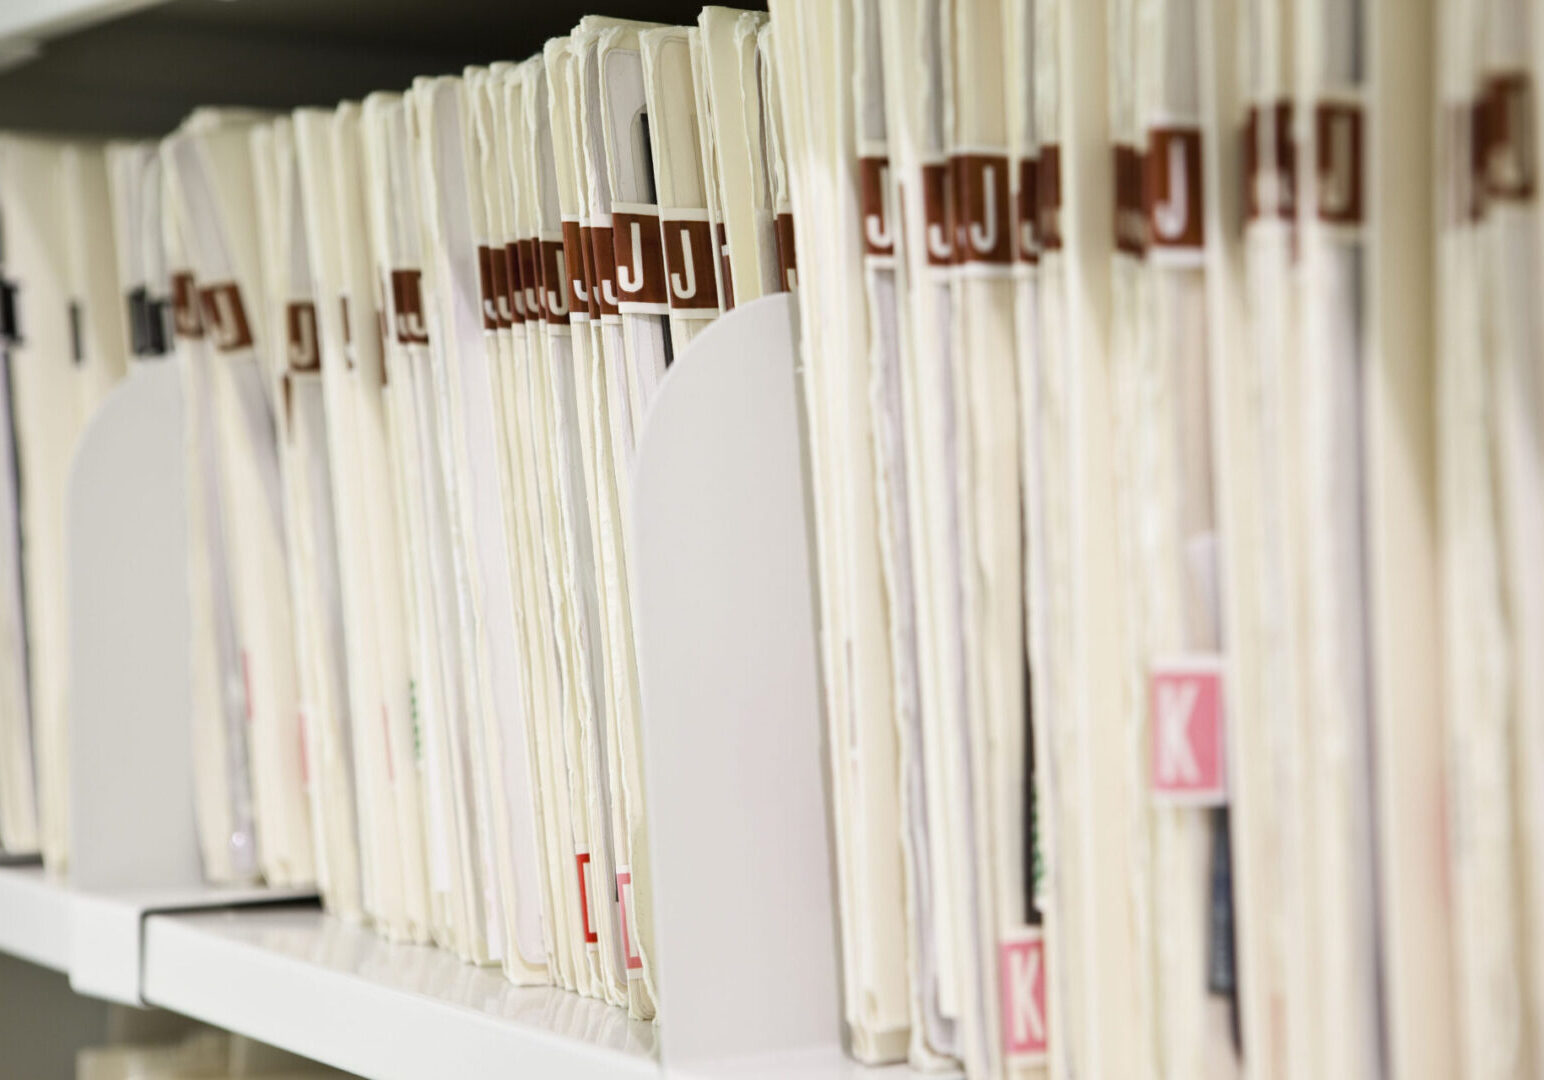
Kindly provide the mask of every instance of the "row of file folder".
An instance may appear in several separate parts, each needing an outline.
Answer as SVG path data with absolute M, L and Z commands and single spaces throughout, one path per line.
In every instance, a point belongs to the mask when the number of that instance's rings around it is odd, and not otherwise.
M 1544 59 L 1544 10 L 1531 0 L 841 0 L 771 0 L 793 222 L 801 251 L 800 298 L 848 1029 L 856 1058 L 985 1077 L 1527 1077 L 1544 1068 L 1544 826 L 1538 780 L 1543 754 L 1544 351 L 1540 337 L 1536 69 Z
M 99 322 L 118 362 L 176 363 L 184 395 L 196 818 L 209 880 L 317 886 L 329 908 L 396 941 L 436 944 L 523 985 L 556 984 L 652 1019 L 657 1000 L 626 514 L 636 442 L 667 367 L 708 323 L 733 306 L 793 286 L 796 276 L 767 14 L 712 7 L 690 28 L 590 16 L 526 61 L 477 67 L 339 105 L 279 115 L 227 108 L 198 109 L 162 141 L 87 146 L 9 137 L 0 146 L 12 381 L 22 520 L 11 524 L 8 663 L 13 664 L 4 719 L 6 849 L 41 849 L 56 869 L 68 860 L 51 795 L 67 789 L 66 765 L 52 748 L 67 727 L 55 623 L 63 611 L 62 504 L 70 451 L 110 379 L 93 368 Z M 70 220 L 88 179 L 98 221 Z M 30 235 L 44 208 L 56 214 L 60 237 Z M 68 415 L 29 383 L 48 373 L 48 393 L 70 396 Z
M 1535 0 L 772 0 L 769 15 L 708 7 L 694 28 L 590 17 L 535 56 L 291 116 L 200 109 L 162 143 L 84 147 L 6 136 L 0 147 L 10 472 L 1 567 L 0 842 L 63 861 L 62 479 L 72 441 L 131 353 L 176 355 L 185 390 L 200 835 L 211 879 L 318 884 L 332 909 L 399 941 L 432 942 L 523 984 L 555 983 L 653 1018 L 657 991 L 626 516 L 631 456 L 666 369 L 711 319 L 770 292 L 797 291 L 846 1029 L 853 1058 L 986 1079 L 1050 1076 L 1522 1078 L 1544 1069 L 1544 377 L 1534 75 L 1544 58 L 1544 13 Z

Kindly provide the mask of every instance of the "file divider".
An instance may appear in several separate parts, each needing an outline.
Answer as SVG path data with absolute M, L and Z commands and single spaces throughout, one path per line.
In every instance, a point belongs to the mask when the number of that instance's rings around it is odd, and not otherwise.
M 71 980 L 76 990 L 122 1003 L 140 1004 L 141 937 L 146 913 L 211 908 L 311 897 L 314 890 L 210 885 L 204 881 L 194 823 L 190 677 L 186 509 L 182 400 L 178 371 L 170 361 L 138 363 L 90 423 L 73 460 L 66 513 L 70 639 L 70 861 L 66 894 L 71 905 Z
M 738 307 L 709 326 L 671 365 L 643 431 L 634 468 L 630 531 L 643 704 L 643 746 L 654 875 L 653 910 L 660 951 L 661 1057 L 671 1075 L 806 1075 L 809 1061 L 842 1062 L 825 727 L 820 708 L 807 471 L 797 390 L 797 311 L 789 294 L 777 294 Z

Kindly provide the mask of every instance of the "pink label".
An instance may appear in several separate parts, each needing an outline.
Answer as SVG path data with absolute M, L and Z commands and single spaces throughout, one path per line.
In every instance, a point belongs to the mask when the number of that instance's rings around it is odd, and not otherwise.
M 630 978 L 636 977 L 636 973 L 641 973 L 643 965 L 640 954 L 636 951 L 632 929 L 631 899 L 632 895 L 632 884 L 630 871 L 623 869 L 616 874 L 620 919 L 626 967 Z
M 1020 935 L 1000 943 L 1001 1012 L 1004 1050 L 1011 1063 L 1030 1063 L 1044 1059 L 1047 1047 L 1046 982 L 1044 940 L 1038 928 L 1026 928 Z
M 1152 787 L 1156 798 L 1195 805 L 1221 805 L 1226 802 L 1227 781 L 1225 764 L 1223 680 L 1220 661 L 1212 656 L 1172 658 L 1155 664 L 1150 677 L 1150 715 L 1152 734 Z

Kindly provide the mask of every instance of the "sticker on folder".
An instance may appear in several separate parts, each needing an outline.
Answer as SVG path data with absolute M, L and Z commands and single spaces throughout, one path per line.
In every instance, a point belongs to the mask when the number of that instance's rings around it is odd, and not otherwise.
M 1195 805 L 1221 805 L 1226 802 L 1225 731 L 1222 665 L 1216 656 L 1174 657 L 1155 664 L 1150 676 L 1151 768 L 1152 789 L 1156 800 Z

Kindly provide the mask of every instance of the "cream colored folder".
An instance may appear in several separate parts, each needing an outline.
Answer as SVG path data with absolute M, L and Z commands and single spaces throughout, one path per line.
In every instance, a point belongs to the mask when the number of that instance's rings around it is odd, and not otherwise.
M 707 184 L 703 174 L 696 92 L 692 66 L 691 32 L 679 26 L 645 31 L 639 35 L 656 200 L 658 209 L 673 353 L 679 353 L 723 308 L 719 295 L 714 222 L 708 206 Z
M 430 329 L 429 365 L 420 372 L 425 381 L 414 383 L 425 432 L 425 473 L 434 477 L 429 490 L 436 506 L 430 537 L 437 611 L 438 650 L 449 701 L 444 745 L 461 894 L 465 912 L 463 955 L 480 964 L 501 962 L 505 948 L 498 881 L 493 862 L 488 773 L 483 769 L 487 711 L 492 705 L 483 676 L 486 662 L 473 605 L 470 552 L 473 542 L 459 379 L 464 351 L 483 356 L 475 249 L 470 247 L 466 146 L 461 123 L 463 88 L 459 79 L 416 78 L 408 101 L 408 128 L 418 191 L 426 320 Z M 451 255 L 452 243 L 459 249 L 459 259 Z
M 48 865 L 63 871 L 68 859 L 68 729 L 64 506 L 71 456 L 86 422 L 124 367 L 124 337 L 116 286 L 115 254 L 88 246 L 85 234 L 93 227 L 113 246 L 102 148 L 7 135 L 0 142 L 0 199 L 5 217 L 4 256 L 19 339 L 10 343 L 10 384 L 20 496 L 21 571 L 26 617 L 26 643 L 37 804 L 37 840 L 22 847 L 39 846 Z M 19 841 L 26 840 L 27 777 L 20 776 L 17 789 L 22 803 Z M 13 719 L 12 745 L 22 749 Z M 23 706 L 13 700 L 9 709 L 14 718 Z
M 71 392 L 69 317 L 63 289 L 61 210 L 57 186 L 58 148 L 42 140 L 6 135 L 0 141 L 0 266 L 4 278 L 6 434 L 3 453 L 9 464 L 5 518 L 5 658 L 3 815 L 0 819 L 0 840 L 8 852 L 38 852 L 49 811 L 39 803 L 47 783 L 43 776 L 44 709 L 63 709 L 62 636 L 66 633 L 59 605 L 64 604 L 63 501 L 70 452 L 80 425 L 78 401 Z
M 1527 265 L 1506 265 L 1507 235 L 1527 233 L 1525 221 L 1506 219 L 1520 209 L 1499 182 L 1506 178 L 1490 166 L 1500 147 L 1489 142 L 1510 129 L 1488 127 L 1487 17 L 1502 13 L 1481 3 L 1438 3 L 1441 115 L 1451 119 L 1435 158 L 1441 191 L 1437 273 L 1441 349 L 1435 389 L 1438 406 L 1445 728 L 1453 905 L 1452 922 L 1459 1057 L 1464 1075 L 1509 1077 L 1535 1074 L 1528 985 L 1523 876 L 1518 854 L 1524 850 L 1513 761 L 1524 736 L 1510 683 L 1528 676 L 1510 670 L 1513 653 L 1501 504 L 1502 493 L 1504 372 L 1527 352 L 1532 316 L 1519 319 L 1509 311 L 1507 284 L 1526 289 Z M 1519 238 L 1515 250 L 1526 259 L 1532 250 Z
M 426 422 L 430 333 L 429 306 L 425 295 L 416 172 L 408 134 L 408 107 L 403 96 L 379 93 L 364 99 L 362 118 L 375 276 L 381 283 L 387 327 L 382 390 L 396 491 L 411 692 L 420 750 L 430 938 L 458 954 L 468 953 L 468 924 L 449 769 L 447 733 L 456 698 L 439 657 L 441 611 L 436 600 L 453 601 L 453 593 L 437 594 L 431 534 L 443 511 L 435 499 L 440 481 L 433 450 L 434 425 Z
M 727 7 L 707 6 L 698 18 L 708 104 L 708 115 L 719 164 L 720 206 L 723 214 L 735 303 L 744 303 L 779 289 L 776 226 L 765 193 L 761 127 L 760 83 L 757 68 L 757 33 L 766 16 Z
M 824 102 L 850 102 L 852 89 L 845 79 L 855 51 L 850 5 L 774 4 L 773 21 L 797 226 L 808 261 L 800 310 L 821 587 L 820 606 L 827 717 L 831 726 L 833 808 L 844 965 L 844 1012 L 855 1057 L 870 1063 L 901 1060 L 908 1050 L 910 1011 L 906 920 L 892 898 L 904 892 L 896 721 L 876 503 L 869 374 L 857 359 L 868 355 L 862 247 L 857 197 L 858 145 L 851 108 L 824 109 Z
M 597 452 L 596 495 L 606 599 L 611 743 L 618 748 L 609 761 L 617 871 L 616 890 L 630 1013 L 651 1018 L 655 1011 L 649 929 L 646 838 L 643 833 L 641 777 L 635 755 L 641 707 L 628 572 L 625 507 L 629 499 L 631 467 L 636 431 L 631 404 L 631 372 L 624 316 L 620 312 L 614 239 L 612 175 L 608 163 L 606 117 L 603 110 L 602 40 L 611 33 L 648 27 L 592 17 L 581 23 L 570 40 L 575 61 L 574 90 L 589 228 L 591 324 L 596 370 L 591 422 Z
M 305 770 L 317 863 L 317 884 L 327 907 L 349 920 L 363 916 L 353 727 L 349 693 L 336 506 L 340 489 L 335 485 L 324 393 L 318 309 L 292 120 L 282 117 L 252 130 L 251 142 L 257 198 L 267 323 L 265 339 L 274 369 L 281 370 L 278 415 L 286 501 L 285 514 L 299 702 L 305 741 Z
M 207 345 L 202 310 L 184 239 L 182 215 L 177 209 L 175 173 L 162 162 L 158 198 L 162 204 L 160 245 L 167 263 L 175 359 L 180 369 L 184 403 L 185 481 L 187 485 L 190 619 L 208 630 L 191 641 L 190 669 L 195 802 L 194 813 L 206 879 L 217 883 L 254 880 L 258 874 L 256 825 L 242 660 L 235 614 L 232 555 L 223 514 L 211 353 Z
M 1303 939 L 1307 869 L 1303 827 L 1309 807 L 1300 797 L 1302 748 L 1290 569 L 1293 547 L 1286 539 L 1295 487 L 1286 476 L 1295 463 L 1287 428 L 1294 414 L 1288 395 L 1293 320 L 1291 163 L 1288 40 L 1280 31 L 1280 5 L 1270 0 L 1233 10 L 1203 9 L 1201 20 L 1202 137 L 1206 187 L 1207 330 L 1211 369 L 1218 519 L 1222 548 L 1220 592 L 1227 636 L 1228 768 L 1236 908 L 1239 1026 L 1250 1076 L 1287 1077 L 1311 1044 L 1292 985 L 1303 951 L 1290 946 L 1294 934 Z
M 314 881 L 315 865 L 303 760 L 304 734 L 298 712 L 292 611 L 287 581 L 281 468 L 274 410 L 280 385 L 267 357 L 266 301 L 260 268 L 250 141 L 251 117 L 206 111 L 194 114 L 164 146 L 164 161 L 174 176 L 173 192 L 199 294 L 209 344 L 223 524 L 230 549 L 238 639 L 242 653 L 260 869 L 271 884 L 293 884 Z
M 587 770 L 586 810 L 590 825 L 591 845 L 583 876 L 590 937 L 598 955 L 599 991 L 612 1005 L 628 1004 L 626 957 L 615 884 L 617 864 L 626 865 L 624 814 L 616 780 L 620 775 L 618 729 L 614 715 L 616 662 L 610 629 L 618 599 L 613 573 L 606 570 L 607 532 L 614 528 L 599 485 L 612 471 L 608 440 L 595 424 L 604 363 L 601 327 L 591 325 L 591 290 L 584 270 L 585 246 L 582 222 L 588 221 L 588 179 L 583 154 L 579 58 L 569 37 L 549 40 L 544 51 L 553 172 L 551 177 L 562 220 L 563 271 L 553 269 L 567 295 L 573 364 L 571 409 L 565 393 L 557 402 L 569 460 L 568 508 L 570 560 L 576 584 L 593 706 L 590 722 L 581 728 L 581 745 Z
M 571 658 L 564 636 L 566 615 L 562 590 L 562 553 L 550 498 L 554 485 L 546 387 L 549 362 L 539 238 L 540 220 L 535 148 L 531 133 L 536 118 L 547 112 L 540 92 L 545 78 L 545 60 L 534 56 L 515 67 L 505 81 L 505 113 L 523 310 L 524 352 L 512 385 L 511 449 L 522 475 L 525 493 L 518 506 L 525 514 L 525 537 L 520 548 L 531 580 L 527 586 L 537 620 L 534 657 L 540 657 L 545 705 L 537 715 L 540 749 L 545 763 L 543 787 L 552 892 L 558 974 L 565 988 L 591 994 L 595 977 L 588 950 L 578 852 L 585 849 L 586 819 L 575 820 L 576 806 L 582 809 L 584 784 L 576 747 L 570 765 L 570 731 L 577 732 Z
M 1538 1016 L 1544 998 L 1544 770 L 1544 671 L 1532 659 L 1544 654 L 1544 576 L 1530 554 L 1544 546 L 1544 344 L 1535 303 L 1544 256 L 1539 250 L 1538 151 L 1529 113 L 1536 124 L 1541 57 L 1533 49 L 1534 38 L 1544 30 L 1544 12 L 1525 0 L 1493 0 L 1485 5 L 1485 82 L 1495 127 L 1487 168 L 1491 202 L 1486 225 L 1494 339 L 1493 394 L 1498 407 L 1494 437 L 1498 462 L 1501 544 L 1506 575 L 1505 602 L 1510 615 L 1509 663 L 1514 674 L 1511 701 L 1521 799 L 1518 805 L 1521 931 L 1530 953 L 1523 959 L 1524 997 L 1530 1009 L 1524 1056 L 1536 1070 L 1544 1063 L 1544 1023 Z
M 535 316 L 527 304 L 523 278 L 523 186 L 517 189 L 525 143 L 514 135 L 523 129 L 524 76 L 521 66 L 502 64 L 492 67 L 486 89 L 492 154 L 484 196 L 495 196 L 497 215 L 490 260 L 504 253 L 507 300 L 498 320 L 510 324 L 497 330 L 498 345 L 508 354 L 493 371 L 498 393 L 497 413 L 504 440 L 503 460 L 509 494 L 507 508 L 525 664 L 529 720 L 527 754 L 535 788 L 543 865 L 544 923 L 550 981 L 572 989 L 576 956 L 569 905 L 578 883 L 571 871 L 571 840 L 558 810 L 567 808 L 567 772 L 553 730 L 560 730 L 561 710 L 555 646 L 550 629 L 550 604 L 532 475 L 528 470 L 531 429 L 524 421 L 532 350 L 527 328 Z
M 121 314 L 124 319 L 129 355 L 133 358 L 159 357 L 171 351 L 169 289 L 162 230 L 161 165 L 156 142 L 109 143 L 106 149 L 109 193 Z

